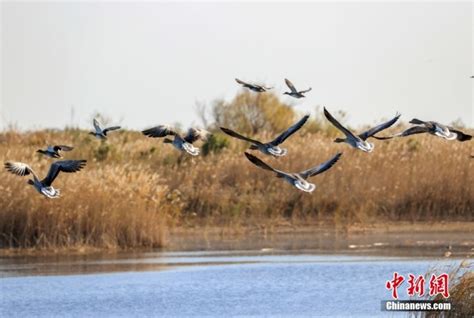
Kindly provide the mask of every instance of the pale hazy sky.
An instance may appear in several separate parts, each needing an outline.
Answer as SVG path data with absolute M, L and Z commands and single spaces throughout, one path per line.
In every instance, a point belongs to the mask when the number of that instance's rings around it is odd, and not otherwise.
M 282 97 L 302 111 L 312 110 L 318 105 L 347 111 L 349 124 L 372 123 L 378 119 L 393 116 L 398 109 L 406 121 L 414 117 L 448 123 L 460 117 L 466 125 L 474 126 L 473 103 L 474 74 L 473 23 L 473 2 L 437 3 L 356 3 L 186 3 L 36 2 L 9 2 L 1 1 L 1 106 L 0 129 L 11 123 L 23 129 L 50 127 L 61 128 L 71 123 L 71 105 L 74 109 L 75 124 L 88 128 L 93 112 L 101 112 L 131 129 L 142 129 L 155 124 L 181 122 L 185 125 L 199 122 L 195 113 L 195 102 L 209 102 L 218 98 L 232 98 L 240 88 L 234 81 L 234 77 L 275 86 L 275 91 L 283 93 L 285 76 L 303 89 L 310 85 L 313 89 L 306 99 L 297 101 L 286 96 Z

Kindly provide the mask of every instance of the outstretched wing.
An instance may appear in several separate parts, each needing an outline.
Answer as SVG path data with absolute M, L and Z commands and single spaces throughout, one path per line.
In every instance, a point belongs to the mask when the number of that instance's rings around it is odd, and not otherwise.
M 312 90 L 312 88 L 310 87 L 306 90 L 304 90 L 299 92 L 300 94 L 304 94 Z
M 99 122 L 95 117 L 93 120 L 93 125 L 97 133 L 102 133 L 102 130 L 101 126 Z
M 190 128 L 184 138 L 185 141 L 191 144 L 200 139 L 204 140 L 208 139 L 207 138 L 210 134 L 209 132 L 203 129 L 191 128 Z
M 51 186 L 51 185 L 60 172 L 73 173 L 79 171 L 85 167 L 87 160 L 64 160 L 62 161 L 57 161 L 51 164 L 49 171 L 47 175 L 41 182 L 46 186 Z
M 249 153 L 246 152 L 244 153 L 248 160 L 252 162 L 255 165 L 265 170 L 271 171 L 276 173 L 280 175 L 285 175 L 286 173 L 279 170 L 273 168 L 255 156 Z
M 395 124 L 400 117 L 402 115 L 397 113 L 395 117 L 392 119 L 379 125 L 372 128 L 366 131 L 359 135 L 359 137 L 363 140 L 365 140 L 381 131 L 386 129 L 390 127 L 394 124 Z
M 425 126 L 415 126 L 410 128 L 409 128 L 402 132 L 396 135 L 398 135 L 403 137 L 415 134 L 425 133 L 430 131 L 430 128 L 429 128 Z
M 55 145 L 53 148 L 54 151 L 59 151 L 57 150 L 66 151 L 72 151 L 73 149 L 73 147 L 64 145 Z
M 341 124 L 328 112 L 326 108 L 324 108 L 324 114 L 327 119 L 337 128 L 344 133 L 347 137 L 351 137 L 357 139 L 357 137 L 350 131 Z
M 237 78 L 235 78 L 235 80 L 238 84 L 245 85 L 250 85 L 250 84 L 243 81 Z
M 164 137 L 170 135 L 175 135 L 177 134 L 170 126 L 166 125 L 160 125 L 155 127 L 145 130 L 142 131 L 143 134 L 149 137 L 159 138 L 160 137 Z
M 391 139 L 395 137 L 404 137 L 415 134 L 426 133 L 430 131 L 430 128 L 429 128 L 425 126 L 414 126 L 409 128 L 404 131 L 391 136 L 385 137 L 380 137 L 373 135 L 372 137 L 380 140 L 384 140 Z
M 285 78 L 285 82 L 286 84 L 293 93 L 298 93 L 295 87 L 291 81 Z
M 305 124 L 309 117 L 309 115 L 305 115 L 304 117 L 299 120 L 299 121 L 282 133 L 275 139 L 270 143 L 273 145 L 278 145 L 282 143 L 289 137 L 297 131 Z
M 408 122 L 412 124 L 423 125 L 427 123 L 427 122 L 414 118 Z
M 31 174 L 35 175 L 34 172 L 29 165 L 26 164 L 21 162 L 6 162 L 4 165 L 7 170 L 12 173 L 19 176 L 25 176 Z
M 249 138 L 241 135 L 234 131 L 227 128 L 221 127 L 219 128 L 225 133 L 235 138 L 239 139 L 253 143 L 261 145 L 262 144 L 261 142 L 254 139 Z
M 108 135 L 106 134 L 110 131 L 117 130 L 121 128 L 121 126 L 113 126 L 111 127 L 107 127 L 107 128 L 103 130 L 104 135 Z
M 324 172 L 331 168 L 339 159 L 341 157 L 342 153 L 337 153 L 336 155 L 327 161 L 319 165 L 304 171 L 300 172 L 299 174 L 302 178 L 306 179 L 308 178 Z

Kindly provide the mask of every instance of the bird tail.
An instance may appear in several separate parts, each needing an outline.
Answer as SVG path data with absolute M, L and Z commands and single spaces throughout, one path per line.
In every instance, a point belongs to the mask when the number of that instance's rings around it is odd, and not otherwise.
M 316 189 L 316 185 L 313 184 L 308 182 L 304 183 L 300 182 L 302 181 L 297 180 L 295 183 L 295 187 L 305 192 L 312 192 Z
M 200 152 L 200 150 L 196 147 L 189 143 L 184 143 L 183 145 L 183 149 L 189 154 L 193 156 L 198 156 Z

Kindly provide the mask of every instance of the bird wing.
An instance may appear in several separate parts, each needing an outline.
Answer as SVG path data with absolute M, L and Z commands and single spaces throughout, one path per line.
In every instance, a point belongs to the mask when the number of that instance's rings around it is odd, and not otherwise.
M 296 123 L 278 136 L 277 138 L 270 142 L 273 145 L 278 145 L 282 143 L 289 137 L 297 131 L 305 124 L 309 117 L 309 115 L 306 115 L 302 118 Z
M 331 168 L 339 159 L 341 157 L 342 153 L 337 153 L 336 155 L 327 161 L 319 165 L 304 171 L 300 172 L 299 174 L 302 178 L 306 179 L 308 178 L 324 172 Z
M 117 130 L 121 128 L 121 126 L 113 126 L 111 127 L 107 127 L 107 128 L 103 130 L 104 135 L 108 135 L 106 134 L 110 131 Z
M 54 151 L 59 151 L 57 150 L 65 151 L 69 151 L 73 150 L 73 147 L 64 145 L 55 145 L 53 148 Z
M 293 93 L 298 93 L 295 87 L 291 81 L 285 78 L 285 82 L 286 84 Z
M 408 122 L 412 124 L 423 125 L 427 123 L 427 122 L 414 118 Z
M 372 137 L 379 140 L 384 140 L 391 139 L 395 137 L 404 137 L 415 134 L 426 133 L 430 131 L 430 128 L 425 126 L 413 126 L 399 133 L 395 134 L 391 136 L 384 137 L 380 137 L 373 135 Z
M 386 129 L 390 127 L 400 118 L 401 114 L 399 114 L 397 113 L 395 117 L 390 120 L 372 128 L 371 128 L 368 130 L 359 135 L 359 137 L 363 140 L 365 140 L 379 132 Z
M 250 142 L 252 143 L 261 145 L 262 143 L 259 141 L 243 136 L 236 132 L 227 128 L 221 127 L 219 128 L 225 133 L 235 138 Z
M 207 138 L 210 134 L 211 133 L 203 129 L 191 128 L 190 128 L 184 138 L 185 141 L 191 144 L 200 139 L 204 140 L 208 139 Z
M 415 127 L 411 127 L 400 133 L 395 136 L 401 136 L 403 137 L 415 134 L 425 133 L 430 131 L 430 128 L 425 126 L 413 126 Z
M 98 120 L 95 117 L 93 120 L 93 124 L 95 129 L 97 133 L 102 133 L 102 129 L 100 124 Z
M 255 156 L 249 153 L 246 152 L 244 153 L 248 160 L 250 161 L 255 165 L 265 170 L 271 171 L 276 173 L 280 175 L 287 175 L 287 173 L 281 171 L 273 168 Z
M 149 137 L 155 137 L 153 138 L 164 137 L 170 135 L 175 135 L 177 134 L 175 130 L 173 130 L 170 126 L 166 125 L 160 125 L 155 127 L 145 130 L 142 131 L 143 134 Z
M 29 165 L 26 164 L 21 162 L 6 162 L 4 166 L 10 172 L 16 175 L 21 176 L 25 176 L 31 174 L 35 176 L 36 176 L 34 172 Z
M 324 114 L 327 119 L 337 128 L 343 132 L 347 137 L 351 137 L 357 139 L 357 137 L 350 131 L 341 124 L 328 112 L 326 108 L 324 108 Z
M 51 185 L 60 172 L 73 173 L 79 171 L 85 167 L 87 160 L 63 160 L 61 161 L 57 161 L 51 164 L 49 171 L 47 175 L 41 182 L 46 186 L 51 186 Z
M 472 138 L 472 136 L 464 133 L 462 131 L 448 127 L 448 129 L 452 132 L 456 133 L 457 137 L 455 138 L 459 141 L 464 141 L 471 140 Z
M 235 78 L 235 80 L 238 84 L 245 85 L 250 85 L 250 84 L 243 81 L 237 78 Z
M 310 87 L 306 90 L 301 91 L 298 93 L 302 94 L 306 93 L 312 90 L 312 88 Z

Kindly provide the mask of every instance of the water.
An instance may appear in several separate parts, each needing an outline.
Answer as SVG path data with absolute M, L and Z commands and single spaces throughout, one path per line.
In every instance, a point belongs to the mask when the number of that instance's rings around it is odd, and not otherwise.
M 59 261 L 17 259 L 0 262 L 0 272 L 4 276 L 0 280 L 0 306 L 3 317 L 17 317 L 36 316 L 41 317 L 64 316 L 73 317 L 96 316 L 104 317 L 131 316 L 295 316 L 394 316 L 394 313 L 381 312 L 381 301 L 390 299 L 390 292 L 385 289 L 385 282 L 392 277 L 393 272 L 423 274 L 435 265 L 439 268 L 457 265 L 461 261 L 429 258 L 387 257 L 347 255 L 317 255 L 268 251 L 215 251 L 211 252 L 178 252 L 137 254 L 132 259 L 129 255 L 100 257 L 95 259 L 71 258 Z M 404 287 L 398 290 L 405 299 Z

